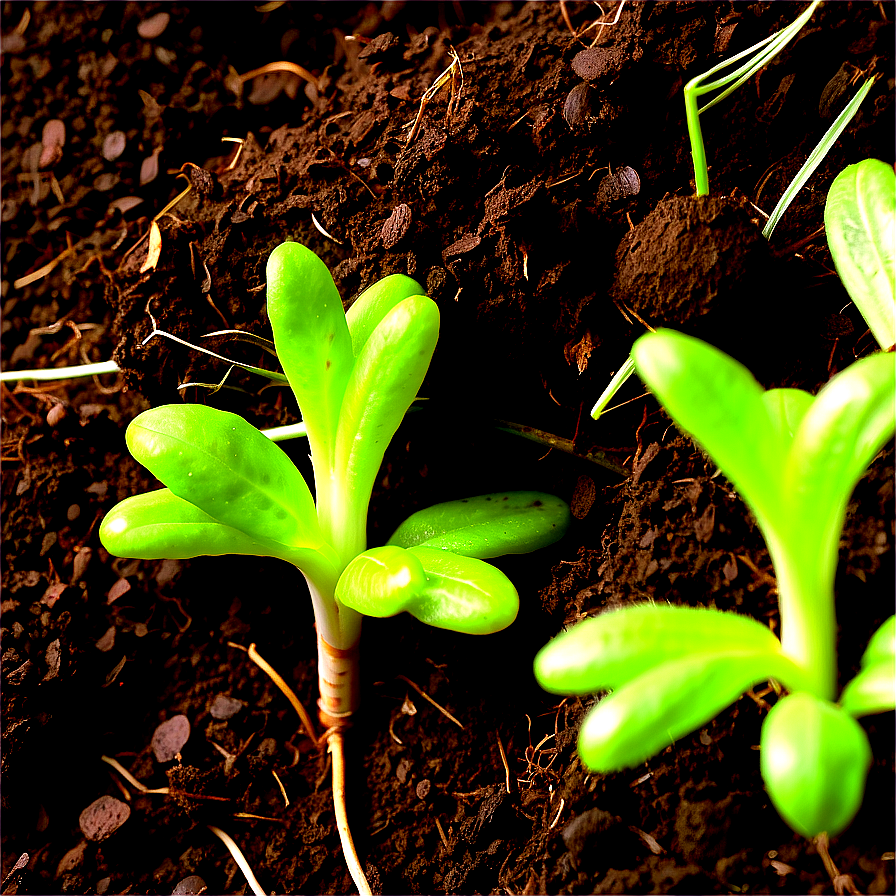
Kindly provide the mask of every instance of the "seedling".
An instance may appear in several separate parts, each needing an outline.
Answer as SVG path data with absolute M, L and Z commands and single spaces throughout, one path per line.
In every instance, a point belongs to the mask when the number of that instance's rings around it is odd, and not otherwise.
M 835 704 L 837 676 L 834 583 L 840 536 L 850 495 L 871 460 L 896 429 L 896 356 L 879 353 L 855 362 L 825 385 L 816 397 L 795 388 L 764 391 L 745 367 L 706 343 L 669 329 L 641 336 L 632 349 L 637 371 L 679 427 L 705 449 L 748 503 L 763 533 L 776 571 L 782 639 L 753 619 L 711 609 L 639 605 L 584 621 L 543 648 L 535 660 L 536 678 L 550 692 L 582 694 L 612 689 L 587 717 L 579 735 L 579 752 L 588 768 L 605 773 L 638 764 L 708 721 L 757 682 L 772 678 L 789 690 L 766 717 L 761 736 L 761 769 L 771 800 L 788 824 L 806 837 L 838 833 L 852 820 L 861 803 L 872 751 L 856 716 L 895 708 L 894 667 L 896 660 L 896 621 L 892 616 L 871 639 L 861 670 Z
M 569 509 L 560 499 L 538 493 L 490 495 L 435 506 L 411 516 L 386 546 L 367 550 L 367 513 L 373 485 L 386 448 L 419 390 L 435 348 L 439 331 L 439 309 L 412 278 L 394 274 L 371 286 L 346 312 L 325 263 L 306 247 L 289 241 L 276 248 L 267 263 L 267 305 L 278 355 L 302 411 L 314 468 L 316 501 L 298 469 L 277 445 L 237 415 L 198 405 L 166 405 L 138 415 L 125 434 L 130 452 L 168 487 L 124 500 L 105 517 L 100 530 L 101 543 L 115 556 L 148 559 L 244 554 L 277 557 L 295 565 L 305 576 L 313 603 L 317 632 L 321 722 L 330 734 L 335 770 L 341 767 L 341 734 L 359 705 L 358 654 L 362 615 L 389 616 L 406 611 L 432 626 L 482 635 L 507 627 L 517 615 L 518 595 L 509 578 L 481 558 L 537 549 L 561 538 L 569 522 Z M 370 892 L 347 833 L 340 824 L 344 851 L 359 891 Z M 341 788 L 334 778 L 334 799 Z
M 700 121 L 700 115 L 727 97 L 775 57 L 796 35 L 808 21 L 821 0 L 813 0 L 804 12 L 787 27 L 771 35 L 749 48 L 720 63 L 688 82 L 684 89 L 686 120 L 690 141 L 695 174 L 696 196 L 703 196 L 709 193 L 708 169 Z M 707 83 L 707 79 L 725 70 L 743 59 L 747 59 L 741 66 L 725 75 Z M 701 107 L 697 107 L 699 98 L 717 90 L 722 91 Z
M 833 182 L 827 197 L 824 217 L 828 243 L 837 271 L 850 296 L 866 321 L 881 348 L 888 349 L 896 343 L 896 173 L 891 165 L 875 159 L 868 159 L 845 168 Z

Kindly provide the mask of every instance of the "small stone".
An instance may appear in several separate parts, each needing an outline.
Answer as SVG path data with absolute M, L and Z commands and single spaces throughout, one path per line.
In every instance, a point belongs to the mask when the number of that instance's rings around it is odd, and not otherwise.
M 77 519 L 80 514 L 81 510 L 78 504 L 73 504 L 68 507 L 67 512 L 67 518 L 69 521 L 73 521 Z
M 88 547 L 84 547 L 75 554 L 73 565 L 72 583 L 74 584 L 81 580 L 85 573 L 92 557 L 92 549 Z
M 116 631 L 116 626 L 110 626 L 101 638 L 97 641 L 95 646 L 102 652 L 109 652 L 114 646 Z
M 108 891 L 111 881 L 111 877 L 104 877 L 99 880 L 96 885 L 96 891 L 99 896 L 104 896 Z
M 408 775 L 411 767 L 411 763 L 406 758 L 402 758 L 399 763 L 396 770 L 396 776 L 399 782 L 403 784 L 407 782 Z
M 112 604 L 131 589 L 130 583 L 125 578 L 119 578 L 113 585 L 107 595 L 107 603 Z
M 102 153 L 103 157 L 109 161 L 114 161 L 122 155 L 126 146 L 126 136 L 122 130 L 116 130 L 107 135 L 103 142 Z
M 54 404 L 48 412 L 46 418 L 47 424 L 52 427 L 56 428 L 66 415 L 66 406 L 61 402 Z
M 200 877 L 196 875 L 192 875 L 179 881 L 172 892 L 172 896 L 200 896 L 207 892 L 207 886 L 204 880 Z
M 157 760 L 162 763 L 172 761 L 180 753 L 190 736 L 190 723 L 188 718 L 183 714 L 175 716 L 158 726 L 153 735 L 151 745 Z
M 89 805 L 81 814 L 79 820 L 79 825 L 82 832 L 87 839 L 96 842 L 104 841 L 116 831 L 130 817 L 130 808 L 127 804 L 108 795 L 104 795 Z
M 150 40 L 157 38 L 164 32 L 170 21 L 170 14 L 166 12 L 160 12 L 145 19 L 138 25 L 137 30 L 140 37 Z
M 425 800 L 427 797 L 431 789 L 431 781 L 428 779 L 423 779 L 416 785 L 416 795 L 421 800 Z
M 577 75 L 587 81 L 593 81 L 605 72 L 612 64 L 614 60 L 614 55 L 605 49 L 597 47 L 582 50 L 572 59 L 572 67 Z
M 62 149 L 66 141 L 65 123 L 58 119 L 52 119 L 44 125 L 41 139 L 42 149 L 38 164 L 39 168 L 43 169 L 51 167 L 62 159 Z
M 228 720 L 237 714 L 244 706 L 243 702 L 235 698 L 222 694 L 218 694 L 215 698 L 210 708 L 210 713 L 213 718 L 219 720 Z

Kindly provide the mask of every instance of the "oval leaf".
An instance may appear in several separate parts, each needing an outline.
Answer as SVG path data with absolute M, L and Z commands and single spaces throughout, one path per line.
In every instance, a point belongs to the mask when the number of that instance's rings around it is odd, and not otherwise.
M 700 340 L 672 330 L 661 329 L 638 338 L 631 350 L 637 373 L 666 409 L 678 427 L 697 441 L 741 492 L 767 535 L 779 513 L 782 467 L 788 442 L 773 419 L 763 397 L 764 390 L 747 369 L 728 355 Z
M 825 831 L 832 837 L 843 830 L 855 816 L 863 799 L 866 777 L 872 761 L 871 750 L 863 728 L 840 707 L 805 692 L 790 694 L 776 704 L 764 721 L 761 737 L 760 765 L 765 784 L 772 801 L 781 816 L 796 831 L 809 839 Z
M 420 599 L 407 609 L 409 613 L 422 622 L 435 627 L 468 634 L 490 634 L 507 628 L 516 618 L 519 607 L 519 595 L 510 580 L 497 568 L 480 560 L 426 547 L 416 547 L 408 550 L 421 562 L 427 578 L 426 588 Z
M 896 709 L 896 665 L 892 658 L 863 668 L 857 676 L 850 681 L 844 689 L 839 702 L 846 712 L 855 717 L 884 712 Z
M 216 520 L 253 536 L 294 546 L 319 546 L 322 541 L 313 500 L 301 473 L 281 449 L 238 415 L 199 405 L 169 405 L 147 411 L 137 417 L 128 427 L 126 438 L 131 453 L 178 496 L 202 509 Z
M 429 365 L 438 338 L 440 318 L 438 308 L 428 297 L 414 296 L 403 300 L 388 312 L 365 343 L 352 371 L 339 419 L 332 489 L 332 542 L 346 563 L 350 561 L 366 543 L 366 515 L 374 480 L 382 461 L 385 450 L 418 392 Z
M 397 547 L 386 546 L 369 550 L 358 556 L 346 567 L 339 580 L 336 589 L 336 596 L 341 603 L 365 615 L 379 618 L 393 616 L 407 609 L 410 604 L 420 598 L 427 584 L 426 576 L 419 560 L 409 552 Z
M 537 654 L 534 665 L 536 678 L 541 686 L 550 693 L 582 695 L 620 687 L 653 668 L 697 654 L 752 653 L 780 654 L 780 641 L 770 630 L 752 618 L 708 609 L 641 604 L 606 613 L 583 621 L 556 637 Z M 798 675 L 795 671 L 786 677 L 790 684 Z
M 845 168 L 832 183 L 827 199 L 824 215 L 828 243 L 836 269 L 847 291 L 867 322 L 879 345 L 886 350 L 896 342 L 896 173 L 891 165 L 875 159 L 868 159 Z
M 355 300 L 346 313 L 346 319 L 352 342 L 353 354 L 357 357 L 369 337 L 385 316 L 393 307 L 406 298 L 424 295 L 424 290 L 416 280 L 402 274 L 393 274 L 378 281 L 367 289 Z
M 287 242 L 273 250 L 267 264 L 267 307 L 279 359 L 292 387 L 306 425 L 317 478 L 327 477 L 332 468 L 336 432 L 342 401 L 354 361 L 351 340 L 341 299 L 332 277 L 325 264 L 309 249 L 299 243 Z
M 758 682 L 774 676 L 779 662 L 779 655 L 753 652 L 749 654 L 715 656 L 705 655 L 674 660 L 655 667 L 601 700 L 585 719 L 578 740 L 578 747 L 583 763 L 592 771 L 606 773 L 637 765 L 707 722 Z
M 540 492 L 522 491 L 489 494 L 438 504 L 417 512 L 403 522 L 387 542 L 405 547 L 420 546 L 451 551 L 465 556 L 486 559 L 512 553 L 526 553 L 550 545 L 561 539 L 569 527 L 571 516 L 568 505 L 560 499 Z

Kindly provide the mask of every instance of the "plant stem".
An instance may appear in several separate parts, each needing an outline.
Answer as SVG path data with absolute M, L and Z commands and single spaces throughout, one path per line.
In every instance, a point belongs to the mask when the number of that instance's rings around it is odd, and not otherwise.
M 781 625 L 782 651 L 805 672 L 806 689 L 821 699 L 833 701 L 836 695 L 837 668 L 836 659 L 836 621 L 833 597 L 840 529 L 826 539 L 828 543 L 819 545 L 817 539 L 812 539 L 810 551 L 798 543 L 794 549 L 793 541 L 779 537 L 767 528 L 764 532 L 776 577 Z
M 321 723 L 325 729 L 335 726 L 344 726 L 358 707 L 360 700 L 359 675 L 359 652 L 360 624 L 356 640 L 347 647 L 341 648 L 333 646 L 318 633 L 317 641 L 318 655 L 318 669 L 320 697 L 318 703 Z M 357 614 L 347 608 L 341 608 L 344 612 Z
M 84 377 L 119 372 L 121 368 L 112 360 L 108 361 L 62 368 L 53 368 L 7 371 L 0 373 L 0 382 L 19 381 L 28 379 L 38 381 L 49 381 Z
M 345 799 L 345 774 L 344 743 L 342 731 L 337 729 L 328 736 L 328 745 L 332 760 L 333 795 L 337 826 L 346 864 L 360 896 L 372 896 L 372 891 L 360 863 L 353 841 L 348 821 Z

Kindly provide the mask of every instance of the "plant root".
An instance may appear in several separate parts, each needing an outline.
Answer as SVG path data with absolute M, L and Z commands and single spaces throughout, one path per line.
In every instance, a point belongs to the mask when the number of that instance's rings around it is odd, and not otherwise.
M 372 892 L 355 849 L 348 822 L 345 795 L 345 768 L 343 727 L 338 727 L 329 734 L 327 739 L 329 751 L 332 758 L 332 776 L 334 808 L 339 836 L 348 870 L 361 896 L 372 896 Z

